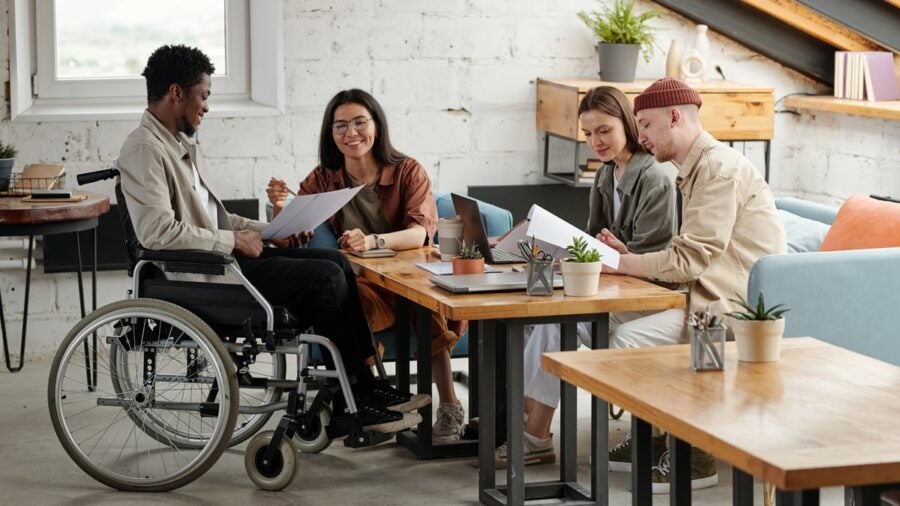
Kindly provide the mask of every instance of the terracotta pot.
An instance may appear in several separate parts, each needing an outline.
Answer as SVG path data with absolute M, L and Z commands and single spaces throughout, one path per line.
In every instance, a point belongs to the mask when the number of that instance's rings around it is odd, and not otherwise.
M 784 330 L 785 319 L 753 321 L 729 318 L 730 322 L 729 326 L 733 330 L 738 351 L 738 360 L 744 362 L 773 362 L 778 360 L 780 355 L 780 346 Z
M 562 260 L 560 265 L 563 281 L 564 295 L 569 296 L 589 296 L 596 295 L 599 290 L 599 281 L 602 268 L 602 262 L 579 263 Z
M 472 259 L 465 259 L 458 257 L 454 257 L 452 260 L 452 272 L 454 275 L 465 274 L 484 274 L 484 258 Z

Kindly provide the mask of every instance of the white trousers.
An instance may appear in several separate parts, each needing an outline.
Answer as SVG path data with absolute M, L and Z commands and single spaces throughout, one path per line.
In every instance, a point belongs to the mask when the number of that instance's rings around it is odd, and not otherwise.
M 659 312 L 633 312 L 611 313 L 609 320 L 609 348 L 631 348 L 680 344 L 685 318 L 685 309 L 670 309 Z M 524 336 L 524 395 L 552 408 L 558 406 L 560 398 L 560 379 L 544 371 L 541 367 L 541 355 L 546 352 L 560 351 L 561 345 L 561 330 L 559 324 L 543 324 L 539 325 L 526 326 Z M 590 330 L 590 323 L 580 321 L 577 325 L 577 333 L 580 343 L 587 347 L 591 347 Z

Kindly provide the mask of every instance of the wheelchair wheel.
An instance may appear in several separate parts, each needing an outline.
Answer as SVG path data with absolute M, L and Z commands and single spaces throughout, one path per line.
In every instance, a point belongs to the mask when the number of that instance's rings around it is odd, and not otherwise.
M 255 363 L 250 366 L 249 372 L 252 377 L 270 380 L 284 380 L 286 376 L 286 362 L 284 354 L 261 352 L 256 357 Z M 268 421 L 274 412 L 267 413 L 251 414 L 238 413 L 235 427 L 228 446 L 232 447 L 247 440 L 259 431 Z M 258 388 L 250 388 L 241 386 L 239 390 L 240 397 L 239 402 L 240 407 L 249 406 L 254 407 L 271 405 L 280 401 L 284 390 L 278 387 Z
M 305 453 L 318 453 L 324 450 L 330 445 L 332 441 L 328 436 L 326 432 L 326 427 L 330 424 L 331 414 L 330 408 L 324 406 L 316 413 L 305 413 L 301 419 L 301 423 L 294 435 L 295 443 L 298 449 Z
M 135 299 L 109 304 L 88 315 L 69 332 L 57 352 L 51 369 L 48 387 L 48 402 L 54 430 L 69 456 L 89 475 L 110 487 L 130 491 L 168 491 L 190 483 L 209 469 L 225 449 L 234 427 L 238 404 L 237 382 L 231 360 L 214 331 L 195 315 L 176 305 L 153 299 Z
M 298 469 L 297 462 L 297 450 L 290 438 L 281 438 L 278 450 L 273 451 L 268 446 L 275 432 L 270 430 L 257 434 L 247 445 L 244 459 L 246 472 L 250 478 L 260 489 L 272 491 L 281 490 L 292 482 Z

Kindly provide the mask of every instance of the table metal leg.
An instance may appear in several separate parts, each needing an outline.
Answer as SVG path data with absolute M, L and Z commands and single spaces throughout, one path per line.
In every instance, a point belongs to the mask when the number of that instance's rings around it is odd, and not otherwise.
M 97 310 L 97 274 L 98 258 L 97 235 L 97 228 L 91 228 L 92 255 L 93 257 L 92 270 L 92 311 Z M 93 381 L 91 384 L 89 381 L 89 387 L 97 386 L 98 362 L 97 332 L 92 333 L 93 355 L 93 364 L 94 364 L 92 377 Z
M 474 322 L 470 322 L 468 332 L 468 362 L 469 378 L 468 382 L 469 402 L 468 404 L 469 418 L 478 417 L 479 411 L 479 382 L 480 378 L 479 369 L 479 348 L 478 343 L 480 338 L 482 325 L 479 320 Z
M 577 454 L 577 405 L 576 388 L 567 382 L 560 381 L 561 416 L 560 421 L 561 436 L 560 441 L 561 445 L 560 454 L 561 459 L 560 474 L 560 482 L 571 483 L 577 482 L 576 458 Z M 577 323 L 570 322 L 561 324 L 561 351 L 575 351 L 578 345 L 577 332 Z
M 592 395 L 591 432 L 591 450 L 592 456 L 591 471 L 591 498 L 597 506 L 609 506 L 609 477 L 608 460 L 609 442 L 608 438 L 609 430 L 608 403 Z M 603 314 L 597 318 L 591 327 L 592 349 L 608 349 L 608 314 Z
M 632 506 L 652 506 L 651 474 L 651 425 L 632 414 Z
M 691 504 L 691 445 L 669 434 L 668 443 L 670 463 L 670 474 L 669 478 L 670 486 L 670 505 L 675 506 Z
M 478 362 L 479 380 L 482 390 L 479 399 L 479 438 L 478 442 L 479 450 L 479 498 L 482 503 L 488 503 L 490 496 L 487 490 L 496 488 L 494 451 L 496 447 L 495 432 L 495 389 L 496 379 L 494 373 L 494 368 L 496 360 L 496 341 L 493 334 L 495 329 L 494 321 L 482 322 L 482 331 L 477 342 L 479 364 Z
M 524 362 L 523 341 L 524 326 L 517 322 L 508 322 L 506 326 L 507 374 L 506 407 L 508 456 L 507 469 L 507 483 L 506 488 L 508 505 L 519 505 L 524 504 L 524 465 L 523 461 L 524 417 L 524 397 L 523 360 Z
M 770 176 L 771 147 L 771 140 L 764 140 L 764 161 L 765 165 L 764 169 L 765 173 L 765 180 L 768 184 Z
M 733 466 L 732 479 L 733 506 L 753 506 L 753 477 L 737 468 Z
M 395 306 L 395 317 L 396 355 L 395 360 L 397 385 L 397 389 L 402 392 L 410 392 L 409 354 L 410 327 L 408 318 L 409 312 L 409 302 L 404 298 L 397 296 Z
M 431 347 L 430 331 L 431 327 L 430 311 L 417 304 L 416 309 L 417 360 L 417 393 L 430 395 L 432 390 Z M 417 437 L 419 450 L 421 455 L 429 455 L 432 449 L 432 406 L 428 405 L 418 409 L 422 419 L 418 427 Z
M 880 498 L 883 487 L 879 486 L 860 486 L 856 487 L 847 487 L 845 490 L 845 503 L 849 506 L 879 506 L 881 502 Z
M 12 366 L 8 343 L 4 314 L 3 313 L 2 299 L 0 299 L 0 331 L 2 331 L 2 338 L 6 368 L 11 372 L 17 372 L 23 368 L 25 352 L 27 329 L 28 309 L 30 294 L 30 286 L 33 252 L 34 236 L 29 236 L 29 242 L 27 258 L 26 277 L 23 312 L 22 328 L 18 366 Z

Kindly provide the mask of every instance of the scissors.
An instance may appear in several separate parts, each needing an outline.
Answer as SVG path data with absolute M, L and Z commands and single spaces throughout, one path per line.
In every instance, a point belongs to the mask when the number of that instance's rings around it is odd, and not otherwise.
M 525 261 L 532 263 L 535 259 L 534 252 L 532 246 L 528 244 L 527 240 L 521 239 L 516 242 Z

